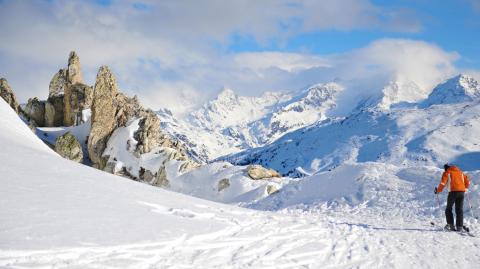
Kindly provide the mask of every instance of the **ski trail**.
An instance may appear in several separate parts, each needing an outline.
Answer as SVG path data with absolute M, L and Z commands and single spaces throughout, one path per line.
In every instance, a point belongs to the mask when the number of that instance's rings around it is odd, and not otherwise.
M 355 222 L 356 217 L 365 219 L 365 215 L 353 217 L 347 215 L 342 219 L 337 217 L 333 220 L 328 216 L 317 214 L 271 212 L 259 213 L 255 212 L 242 219 L 237 219 L 225 228 L 211 233 L 190 235 L 186 234 L 156 242 L 104 247 L 88 247 L 43 251 L 0 251 L 0 267 L 13 268 L 143 268 L 238 268 L 242 267 L 263 268 L 401 268 L 409 267 L 435 268 L 436 261 L 441 260 L 447 265 L 464 267 L 480 263 L 480 242 L 477 238 L 463 237 L 457 234 L 440 232 L 410 220 L 406 220 L 397 226 L 379 218 L 373 219 L 378 225 Z M 462 245 L 463 250 L 459 250 L 458 244 Z M 387 227 L 381 224 L 390 223 Z M 410 222 L 412 226 L 404 226 Z

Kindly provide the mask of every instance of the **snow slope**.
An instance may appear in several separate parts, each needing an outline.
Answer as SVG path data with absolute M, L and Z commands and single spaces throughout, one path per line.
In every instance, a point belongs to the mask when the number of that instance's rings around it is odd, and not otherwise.
M 157 111 L 162 123 L 162 129 L 181 140 L 192 149 L 191 155 L 202 161 L 210 161 L 223 155 L 239 152 L 239 151 L 264 145 L 273 141 L 285 134 L 302 127 L 307 126 L 327 118 L 327 114 L 336 107 L 335 99 L 337 94 L 343 90 L 342 86 L 334 82 L 330 83 L 314 85 L 299 92 L 287 93 L 278 93 L 268 92 L 259 97 L 251 97 L 239 96 L 229 89 L 222 91 L 217 98 L 209 102 L 199 109 L 192 112 L 184 118 L 176 119 L 169 111 L 163 110 Z
M 258 211 L 210 202 L 153 187 L 109 174 L 60 158 L 39 140 L 1 99 L 0 104 L 0 148 L 0 185 L 0 267 L 5 268 L 261 268 L 428 268 L 450 267 L 471 268 L 480 263 L 479 239 L 452 233 L 440 232 L 437 227 L 430 227 L 429 221 L 441 222 L 442 210 L 437 209 L 430 188 L 436 182 L 440 171 L 434 168 L 402 169 L 377 163 L 354 164 L 340 167 L 331 172 L 326 172 L 290 182 L 277 194 L 253 202 L 247 206 L 273 211 Z M 478 186 L 472 192 L 474 206 L 478 211 Z M 476 230 L 479 224 L 469 216 L 466 211 L 467 223 Z

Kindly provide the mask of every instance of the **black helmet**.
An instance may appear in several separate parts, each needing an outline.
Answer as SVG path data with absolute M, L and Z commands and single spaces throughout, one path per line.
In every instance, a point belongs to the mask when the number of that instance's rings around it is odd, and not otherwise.
M 444 163 L 444 167 L 443 165 L 445 172 L 450 166 L 451 168 L 451 165 L 447 163 L 445 165 Z

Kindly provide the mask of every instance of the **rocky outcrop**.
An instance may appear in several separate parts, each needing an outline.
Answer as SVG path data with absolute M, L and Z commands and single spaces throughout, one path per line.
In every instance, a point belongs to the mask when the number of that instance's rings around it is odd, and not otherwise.
M 69 57 L 68 66 L 66 72 L 66 80 L 64 90 L 64 125 L 67 126 L 78 125 L 82 123 L 82 111 L 91 107 L 93 96 L 93 89 L 89 86 L 83 83 L 83 79 L 80 66 L 80 60 L 78 56 L 75 52 L 71 52 Z
M 71 51 L 69 56 L 68 63 L 68 67 L 66 72 L 67 82 L 73 85 L 74 84 L 83 84 L 83 79 L 81 71 L 80 62 L 80 60 L 78 56 L 75 51 Z
M 45 126 L 45 102 L 40 100 L 36 97 L 28 100 L 27 104 L 24 111 L 27 117 L 29 117 L 31 121 L 33 121 L 35 126 L 41 126 L 39 127 Z
M 106 164 L 107 158 L 103 157 L 102 155 L 105 149 L 109 138 L 117 126 L 115 119 L 117 108 L 114 103 L 114 99 L 117 95 L 117 84 L 115 78 L 107 66 L 101 66 L 97 74 L 95 86 L 93 93 L 91 124 L 91 129 L 88 141 L 88 150 L 89 156 L 94 166 L 99 169 L 103 169 Z
M 0 96 L 9 104 L 12 109 L 14 109 L 17 114 L 20 113 L 21 110 L 17 100 L 13 92 L 6 79 L 4 78 L 0 78 Z
M 68 132 L 63 135 L 57 137 L 55 144 L 55 150 L 58 154 L 64 158 L 77 162 L 81 163 L 83 160 L 83 155 L 82 148 L 80 144 L 74 135 L 69 132 Z
M 119 92 L 116 96 L 114 102 L 116 109 L 115 116 L 115 120 L 117 127 L 121 127 L 125 126 L 130 119 L 134 118 L 145 117 L 148 113 L 142 106 L 139 102 L 137 96 L 130 98 L 123 94 Z
M 231 184 L 229 179 L 228 178 L 225 178 L 221 179 L 218 183 L 218 192 L 220 192 L 225 189 L 229 187 Z
M 60 69 L 53 77 L 50 82 L 49 87 L 49 98 L 55 96 L 64 95 L 65 88 L 67 81 L 67 69 Z
M 63 92 L 62 94 L 50 96 L 45 104 L 45 126 L 50 127 L 54 127 L 63 126 L 64 116 L 64 97 Z
M 268 169 L 263 167 L 260 165 L 251 165 L 247 167 L 247 172 L 250 178 L 254 179 L 255 180 L 259 180 L 269 178 L 277 177 L 281 177 L 281 175 L 276 171 L 272 169 Z
M 49 96 L 45 105 L 45 127 L 56 127 L 64 125 L 64 96 L 65 88 L 67 85 L 67 69 L 60 69 L 53 77 L 50 82 L 49 87 Z
M 156 115 L 150 110 L 148 114 L 139 121 L 139 126 L 138 130 L 134 133 L 134 137 L 137 142 L 135 152 L 140 155 L 149 152 L 153 149 L 159 146 L 162 141 L 162 135 L 160 131 L 160 121 Z
M 170 183 L 167 177 L 167 174 L 166 167 L 164 166 L 160 168 L 158 172 L 155 176 L 155 180 L 151 182 L 147 182 L 154 186 L 163 187 L 168 187 Z
M 82 111 L 91 107 L 93 96 L 93 89 L 89 86 L 81 83 L 73 84 L 68 83 L 65 91 L 64 102 L 64 122 L 65 126 L 79 125 L 83 123 L 82 118 Z

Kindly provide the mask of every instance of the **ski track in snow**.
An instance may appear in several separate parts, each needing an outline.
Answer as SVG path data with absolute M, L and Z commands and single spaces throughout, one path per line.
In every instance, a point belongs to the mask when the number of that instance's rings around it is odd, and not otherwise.
M 464 237 L 459 234 L 441 231 L 429 225 L 428 220 L 407 221 L 399 223 L 397 227 L 387 220 L 378 217 L 357 215 L 341 217 L 334 217 L 318 213 L 292 212 L 283 212 L 277 213 L 252 211 L 247 218 L 237 219 L 233 218 L 226 220 L 231 223 L 225 228 L 211 233 L 201 234 L 183 234 L 178 237 L 155 242 L 110 246 L 100 246 L 40 251 L 0 251 L 0 268 L 169 268 L 359 268 L 432 268 L 456 266 L 456 268 L 464 268 L 480 263 L 480 252 L 476 251 L 480 245 L 479 237 Z M 354 219 L 370 219 L 374 224 L 358 222 Z M 175 214 L 175 210 L 158 211 L 159 214 Z M 215 211 L 219 209 L 208 208 Z

